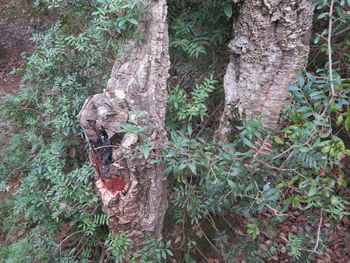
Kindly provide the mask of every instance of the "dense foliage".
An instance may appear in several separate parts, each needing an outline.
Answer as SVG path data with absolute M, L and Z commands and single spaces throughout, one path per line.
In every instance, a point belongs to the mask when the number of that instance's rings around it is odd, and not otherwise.
M 102 213 L 98 198 L 93 190 L 93 168 L 88 164 L 83 134 L 76 116 L 88 96 L 102 90 L 109 77 L 114 61 L 121 55 L 120 42 L 132 36 L 138 39 L 137 28 L 138 21 L 148 9 L 134 0 L 116 1 L 107 0 L 87 1 L 69 1 L 37 0 L 33 4 L 55 16 L 56 22 L 43 33 L 34 34 L 32 38 L 38 45 L 33 54 L 25 54 L 28 58 L 28 62 L 23 79 L 23 88 L 19 96 L 6 96 L 1 105 L 1 125 L 5 133 L 3 135 L 11 138 L 10 144 L 1 152 L 1 189 L 5 190 L 8 183 L 20 180 L 20 187 L 16 192 L 14 197 L 1 204 L 1 227 L 0 233 L 3 244 L 0 254 L 3 261 L 12 262 L 54 261 L 59 258 L 65 261 L 77 259 L 85 261 L 90 258 L 97 258 L 103 253 L 108 242 L 108 218 Z M 27 229 L 24 237 L 14 243 L 11 236 L 23 229 Z
M 46 32 L 32 36 L 39 45 L 34 53 L 28 56 L 28 66 L 24 69 L 23 88 L 19 96 L 8 96 L 1 102 L 1 126 L 11 141 L 1 152 L 0 189 L 5 192 L 10 184 L 20 180 L 20 186 L 12 197 L 1 203 L 0 256 L 4 262 L 80 262 L 97 261 L 106 257 L 117 262 L 165 262 L 167 258 L 175 258 L 177 262 L 199 262 L 207 256 L 219 257 L 230 262 L 241 262 L 243 257 L 249 262 L 262 262 L 281 249 L 277 241 L 268 246 L 259 246 L 259 234 L 267 231 L 273 240 L 275 228 L 288 217 L 290 212 L 299 211 L 305 214 L 314 226 L 327 219 L 332 227 L 349 214 L 349 174 L 343 167 L 345 158 L 350 155 L 350 109 L 349 105 L 350 63 L 349 40 L 326 41 L 345 29 L 349 19 L 350 1 L 315 1 L 316 11 L 314 41 L 320 54 L 315 60 L 318 65 L 309 65 L 315 73 L 307 72 L 288 87 L 294 100 L 284 113 L 285 119 L 282 130 L 278 133 L 263 129 L 261 115 L 251 122 L 236 122 L 235 132 L 230 143 L 212 140 L 218 101 L 222 100 L 222 78 L 228 56 L 226 47 L 231 35 L 232 22 L 239 9 L 227 1 L 168 1 L 169 17 L 170 50 L 172 66 L 169 82 L 170 92 L 167 122 L 169 141 L 164 146 L 161 158 L 167 161 L 168 167 L 165 173 L 172 187 L 171 203 L 164 227 L 181 229 L 180 247 L 176 247 L 178 236 L 169 234 L 164 241 L 149 240 L 134 260 L 125 254 L 131 241 L 125 233 L 117 237 L 108 234 L 108 218 L 102 213 L 99 201 L 93 190 L 93 170 L 87 160 L 86 145 L 76 116 L 87 96 L 102 90 L 109 76 L 113 62 L 121 55 L 120 42 L 132 36 L 141 41 L 137 33 L 138 20 L 149 10 L 136 0 L 105 0 L 75 1 L 35 0 L 34 5 L 54 14 L 57 20 Z M 317 258 L 326 258 L 328 233 L 313 233 L 311 228 L 306 228 L 307 234 L 292 232 L 284 239 L 294 261 L 312 262 Z M 236 238 L 231 223 L 238 214 L 245 216 L 247 236 Z M 123 129 L 136 133 L 142 137 L 144 129 L 139 130 L 130 123 Z M 151 147 L 144 138 L 146 156 Z M 327 26 L 332 11 L 332 27 Z

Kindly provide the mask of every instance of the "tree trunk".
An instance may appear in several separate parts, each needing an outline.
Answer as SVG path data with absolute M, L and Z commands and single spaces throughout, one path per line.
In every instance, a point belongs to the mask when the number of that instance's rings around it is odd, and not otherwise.
M 141 45 L 136 41 L 128 41 L 125 46 L 132 47 L 129 51 L 124 53 L 123 57 L 115 62 L 105 93 L 95 95 L 86 101 L 78 117 L 91 147 L 90 156 L 96 171 L 96 185 L 103 204 L 103 211 L 111 217 L 110 230 L 116 234 L 120 234 L 122 230 L 129 234 L 135 251 L 144 238 L 144 234 L 157 238 L 161 237 L 164 214 L 167 207 L 167 200 L 166 181 L 162 176 L 165 166 L 163 162 L 155 164 L 150 163 L 150 158 L 145 159 L 141 151 L 142 147 L 140 138 L 135 134 L 125 135 L 119 132 L 121 124 L 125 124 L 129 120 L 135 119 L 135 115 L 129 112 L 144 113 L 138 121 L 138 127 L 149 126 L 145 133 L 155 145 L 166 141 L 166 132 L 164 128 L 166 105 L 168 96 L 166 86 L 170 64 L 168 52 L 168 30 L 166 22 L 167 9 L 165 0 L 154 1 L 148 0 L 142 0 L 145 6 L 153 5 L 150 11 L 152 15 L 146 14 L 139 24 L 143 39 Z M 151 153 L 157 154 L 159 149 L 155 149 Z
M 298 76 L 304 69 L 306 65 L 309 51 L 309 43 L 314 9 L 310 0 L 292 0 L 288 1 L 276 0 L 245 0 L 242 6 L 238 20 L 234 25 L 235 35 L 229 46 L 231 54 L 224 81 L 225 97 L 225 109 L 221 119 L 220 127 L 218 132 L 224 139 L 231 128 L 233 119 L 239 117 L 249 120 L 262 113 L 268 117 L 264 122 L 265 127 L 277 130 L 282 106 L 289 100 L 289 94 L 286 84 L 295 82 Z

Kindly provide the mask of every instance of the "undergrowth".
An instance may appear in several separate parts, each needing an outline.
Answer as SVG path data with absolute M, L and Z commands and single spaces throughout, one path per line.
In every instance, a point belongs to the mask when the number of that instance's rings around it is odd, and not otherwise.
M 82 262 L 98 258 L 105 253 L 107 246 L 104 241 L 108 236 L 108 219 L 102 212 L 100 202 L 94 191 L 94 173 L 85 153 L 87 149 L 82 131 L 76 117 L 88 96 L 101 91 L 109 77 L 114 62 L 123 52 L 119 44 L 124 40 L 131 37 L 138 39 L 138 22 L 149 8 L 133 0 L 114 1 L 108 0 L 84 1 L 70 1 L 36 0 L 34 6 L 45 10 L 58 20 L 45 32 L 33 34 L 32 39 L 38 45 L 33 54 L 22 54 L 28 58 L 27 68 L 14 70 L 24 73 L 21 93 L 17 96 L 6 96 L 1 103 L 1 119 L 2 137 L 11 138 L 10 143 L 2 146 L 0 171 L 1 189 L 6 190 L 6 185 L 20 180 L 20 187 L 10 198 L 1 204 L 2 230 L 0 257 L 2 262 L 50 262 L 60 260 L 70 262 L 78 259 Z M 25 234 L 14 239 L 8 235 L 16 235 L 16 231 L 6 233 L 10 228 L 18 229 L 18 224 Z M 4 211 L 9 208 L 10 213 Z
M 168 211 L 170 234 L 165 235 L 166 240 L 148 240 L 135 258 L 126 254 L 131 241 L 126 233 L 113 237 L 108 230 L 109 218 L 103 214 L 100 202 L 94 192 L 94 173 L 85 153 L 87 148 L 76 116 L 88 96 L 102 90 L 108 80 L 113 62 L 122 55 L 121 42 L 134 36 L 139 41 L 137 24 L 149 8 L 134 0 L 55 1 L 51 0 L 35 0 L 34 5 L 57 15 L 57 21 L 46 31 L 32 36 L 39 46 L 32 54 L 23 54 L 29 58 L 24 73 L 21 93 L 17 96 L 8 96 L 1 102 L 1 126 L 4 137 L 11 137 L 10 143 L 2 145 L 0 173 L 0 190 L 6 192 L 9 184 L 20 181 L 19 189 L 9 198 L 0 204 L 1 221 L 0 236 L 0 257 L 5 262 L 95 262 L 106 259 L 117 262 L 164 262 L 174 257 L 178 262 L 199 262 L 213 256 L 229 262 L 263 262 L 281 251 L 281 245 L 276 241 L 268 245 L 259 243 L 263 234 L 273 241 L 275 230 L 295 211 L 301 211 L 307 215 L 306 235 L 294 231 L 283 237 L 284 243 L 291 255 L 291 261 L 311 262 L 327 258 L 328 233 L 312 232 L 311 226 L 319 226 L 326 220 L 330 223 L 330 231 L 345 216 L 349 216 L 349 175 L 344 168 L 344 160 L 350 153 L 348 144 L 350 127 L 349 86 L 348 71 L 340 67 L 330 68 L 338 62 L 328 58 L 329 53 L 342 52 L 341 65 L 347 64 L 350 56 L 341 43 L 330 46 L 324 41 L 321 55 L 329 59 L 320 59 L 325 64 L 318 64 L 316 73 L 307 72 L 300 76 L 297 83 L 288 86 L 294 100 L 284 113 L 285 119 L 283 130 L 274 133 L 262 127 L 262 116 L 238 126 L 236 139 L 231 143 L 211 141 L 215 115 L 220 110 L 222 95 L 222 79 L 228 56 L 226 46 L 232 35 L 232 23 L 238 13 L 238 7 L 226 1 L 168 1 L 169 13 L 168 17 L 172 66 L 169 82 L 170 94 L 167 121 L 169 140 L 163 148 L 162 157 L 168 164 L 165 174 L 172 188 L 170 207 Z M 330 37 L 343 29 L 349 18 L 349 1 L 334 1 L 333 31 L 315 33 L 315 42 Z M 329 18 L 329 1 L 314 1 L 318 11 L 317 20 Z M 233 222 L 240 222 L 239 232 Z M 143 130 L 132 130 L 141 134 Z

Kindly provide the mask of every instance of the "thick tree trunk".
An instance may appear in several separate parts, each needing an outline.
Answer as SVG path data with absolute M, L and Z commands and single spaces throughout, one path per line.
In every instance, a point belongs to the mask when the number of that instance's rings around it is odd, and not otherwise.
M 138 121 L 139 127 L 148 126 L 146 134 L 154 144 L 166 141 L 166 133 L 164 127 L 166 104 L 168 96 L 166 87 L 170 63 L 168 52 L 168 30 L 166 22 L 167 9 L 165 0 L 154 1 L 148 0 L 142 0 L 145 6 L 153 5 L 150 11 L 152 15 L 148 14 L 139 22 L 143 40 L 141 45 L 135 41 L 130 41 L 125 45 L 132 47 L 114 65 L 106 91 L 87 100 L 78 117 L 91 147 L 91 159 L 96 169 L 96 185 L 103 204 L 103 209 L 105 213 L 111 216 L 110 230 L 118 235 L 122 230 L 129 234 L 135 250 L 146 234 L 150 237 L 160 238 L 163 223 L 163 219 L 167 204 L 166 181 L 162 176 L 165 167 L 165 163 L 150 164 L 150 158 L 145 159 L 141 151 L 140 138 L 134 134 L 126 135 L 119 133 L 120 125 L 136 117 L 129 112 L 144 113 Z M 157 153 L 157 149 L 150 152 Z
M 256 115 L 265 114 L 268 118 L 264 123 L 265 127 L 277 129 L 282 107 L 288 100 L 288 90 L 285 85 L 296 81 L 297 77 L 305 68 L 309 51 L 309 44 L 313 13 L 313 7 L 310 0 L 292 0 L 288 1 L 278 0 L 244 0 L 238 20 L 234 26 L 235 35 L 229 46 L 231 54 L 224 81 L 225 95 L 225 108 L 218 133 L 224 137 L 231 131 L 232 119 L 242 117 L 248 120 L 253 119 Z

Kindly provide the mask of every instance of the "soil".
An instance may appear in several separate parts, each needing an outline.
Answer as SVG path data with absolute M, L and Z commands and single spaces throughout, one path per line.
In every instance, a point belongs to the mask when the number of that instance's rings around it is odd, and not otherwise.
M 20 84 L 23 73 L 10 74 L 14 69 L 25 68 L 27 61 L 22 53 L 27 52 L 31 53 L 35 47 L 35 43 L 30 40 L 31 37 L 34 32 L 38 32 L 42 26 L 40 18 L 34 18 L 29 11 L 28 6 L 28 2 L 25 0 L 14 1 L 0 0 L 0 99 L 9 94 L 15 95 L 20 90 Z
M 1 35 L 0 44 L 0 98 L 8 94 L 16 94 L 19 89 L 20 83 L 23 73 L 10 74 L 14 69 L 25 68 L 27 61 L 24 56 L 21 56 L 22 52 L 29 52 L 33 51 L 34 47 L 34 43 L 31 41 L 29 39 L 34 30 L 31 26 L 25 25 L 15 21 L 9 21 L 5 19 L 0 19 L 0 37 Z

